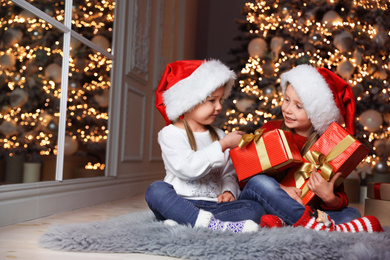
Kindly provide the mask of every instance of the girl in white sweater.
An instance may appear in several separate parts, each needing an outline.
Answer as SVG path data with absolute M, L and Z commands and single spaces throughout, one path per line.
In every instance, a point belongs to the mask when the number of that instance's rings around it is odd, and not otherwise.
M 156 106 L 166 120 L 167 124 L 158 134 L 158 139 L 161 149 L 166 172 L 165 181 L 158 181 L 149 186 L 145 196 L 147 203 L 158 219 L 170 223 L 189 224 L 194 227 L 204 227 L 215 230 L 229 230 L 233 232 L 249 232 L 258 230 L 258 223 L 264 212 L 260 204 L 254 201 L 238 200 L 240 192 L 235 171 L 229 156 L 229 149 L 236 147 L 243 133 L 239 131 L 233 132 L 227 135 L 221 130 L 211 126 L 222 108 L 222 101 L 229 94 L 235 78 L 235 73 L 217 60 L 205 61 L 191 60 L 189 61 L 179 61 L 168 64 L 157 89 Z

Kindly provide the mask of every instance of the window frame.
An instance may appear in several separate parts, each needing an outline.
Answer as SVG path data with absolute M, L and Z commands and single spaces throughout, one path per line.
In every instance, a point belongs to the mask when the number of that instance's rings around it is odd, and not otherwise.
M 61 83 L 61 93 L 68 93 L 69 73 L 69 66 L 70 50 L 71 38 L 73 37 L 82 43 L 105 56 L 114 62 L 114 55 L 108 52 L 72 29 L 72 12 L 73 0 L 65 0 L 64 13 L 64 23 L 61 23 L 38 8 L 24 0 L 10 0 L 20 7 L 29 11 L 39 18 L 44 20 L 49 23 L 58 30 L 62 31 L 64 35 L 63 39 L 63 56 L 61 70 L 62 70 Z M 65 133 L 66 129 L 67 103 L 67 95 L 61 95 L 60 102 L 59 115 L 58 134 L 57 147 L 56 168 L 55 181 L 63 181 L 64 153 Z M 113 75 L 113 66 L 110 72 L 111 76 Z M 105 169 L 105 177 L 107 174 L 107 166 Z M 109 176 L 116 176 L 116 174 L 114 173 Z M 114 21 L 114 28 L 115 26 L 115 19 Z M 111 84 L 112 82 L 112 76 L 111 78 Z

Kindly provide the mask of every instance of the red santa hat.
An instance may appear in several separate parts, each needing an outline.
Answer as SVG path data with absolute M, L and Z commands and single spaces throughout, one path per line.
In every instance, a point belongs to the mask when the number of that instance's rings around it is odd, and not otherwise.
M 281 85 L 284 93 L 288 84 L 291 84 L 302 102 L 305 110 L 315 130 L 322 135 L 332 122 L 336 122 L 340 124 L 345 124 L 345 128 L 351 135 L 355 135 L 355 101 L 351 87 L 341 78 L 330 70 L 323 68 L 315 68 L 309 65 L 300 65 L 281 75 Z
M 222 86 L 225 86 L 225 90 L 224 99 L 229 95 L 235 79 L 236 74 L 221 62 L 217 60 L 204 61 L 202 60 L 184 60 L 171 63 L 167 65 L 159 84 L 156 93 L 156 107 L 163 116 L 168 126 L 182 115 L 204 101 L 217 89 Z

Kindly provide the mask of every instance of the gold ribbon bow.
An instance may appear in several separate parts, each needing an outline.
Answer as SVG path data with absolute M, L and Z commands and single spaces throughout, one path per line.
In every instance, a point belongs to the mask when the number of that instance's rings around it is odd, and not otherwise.
M 259 128 L 253 133 L 255 134 L 247 134 L 243 135 L 238 145 L 241 148 L 245 147 L 246 145 L 252 141 L 257 142 L 261 137 L 264 131 L 264 129 Z
M 347 135 L 329 152 L 327 156 L 317 151 L 309 151 L 303 156 L 308 162 L 303 163 L 297 170 L 294 175 L 296 181 L 296 185 L 298 188 L 302 186 L 305 181 L 309 178 L 313 169 L 319 170 L 321 171 L 321 175 L 327 182 L 332 178 L 334 174 L 332 166 L 329 162 L 336 158 L 341 154 L 351 145 L 357 140 L 350 135 Z M 302 190 L 301 198 L 304 198 L 309 190 L 306 184 Z

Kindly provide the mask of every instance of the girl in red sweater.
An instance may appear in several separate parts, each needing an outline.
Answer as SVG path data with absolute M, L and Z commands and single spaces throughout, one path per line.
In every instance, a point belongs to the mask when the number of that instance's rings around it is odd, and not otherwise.
M 267 131 L 275 129 L 280 129 L 292 132 L 296 143 L 301 150 L 301 154 L 305 154 L 309 149 L 334 121 L 344 126 L 351 135 L 355 135 L 354 121 L 355 117 L 355 103 L 351 87 L 338 76 L 329 70 L 322 68 L 315 68 L 309 65 L 300 65 L 281 75 L 281 84 L 284 96 L 282 107 L 283 120 L 267 122 L 263 127 Z M 263 216 L 261 222 L 261 227 L 278 227 L 286 225 L 301 226 L 318 230 L 339 231 L 350 231 L 354 232 L 365 231 L 369 232 L 382 230 L 377 219 L 371 216 L 362 218 L 358 210 L 348 206 L 348 201 L 343 185 L 334 190 L 334 183 L 341 173 L 336 173 L 329 182 L 325 181 L 320 174 L 314 170 L 308 182 L 308 188 L 314 192 L 319 199 L 316 208 L 322 210 L 319 214 L 309 207 L 305 207 L 300 197 L 302 191 L 295 187 L 287 187 L 280 184 L 275 178 L 260 174 L 253 177 L 248 181 L 243 190 L 240 199 L 251 199 L 260 203 L 268 214 Z M 326 224 L 319 224 L 315 221 L 318 217 L 313 214 L 325 215 Z M 339 224 L 349 222 L 344 229 Z M 351 225 L 351 220 L 359 222 Z

